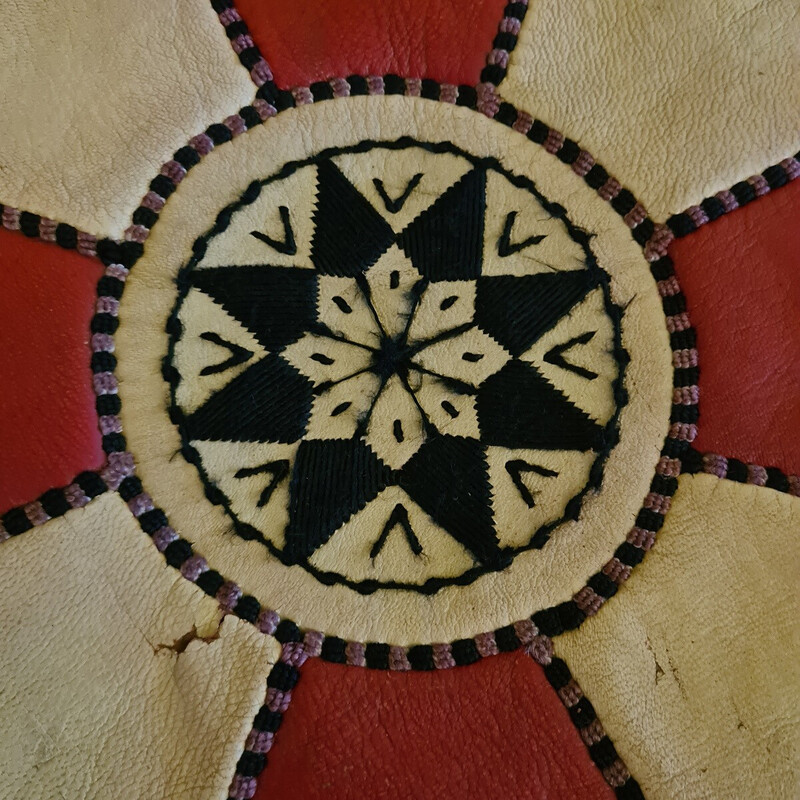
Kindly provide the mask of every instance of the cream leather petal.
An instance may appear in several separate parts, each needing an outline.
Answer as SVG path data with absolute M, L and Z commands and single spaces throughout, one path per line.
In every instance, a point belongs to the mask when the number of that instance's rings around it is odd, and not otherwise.
M 87 0 L 23 0 L 6 9 L 0 29 L 0 50 L 3 54 L 3 79 L 0 83 L 0 163 L 2 167 L 2 202 L 63 221 L 95 234 L 120 237 L 159 166 L 192 137 L 252 101 L 255 89 L 246 70 L 240 65 L 210 4 L 199 0 L 148 3 L 146 10 L 119 2 L 98 3 Z
M 797 688 L 800 683 L 800 638 L 796 619 L 800 610 L 800 499 L 766 489 L 701 475 L 682 477 L 670 512 L 653 548 L 618 595 L 580 628 L 555 640 L 556 649 L 594 706 L 607 732 L 647 797 L 656 800 L 747 797 L 756 800 L 796 797 L 800 783 L 800 733 Z
M 77 800 L 118 796 L 178 800 L 188 797 L 224 799 L 253 720 L 263 700 L 266 676 L 279 654 L 278 642 L 231 616 L 220 627 L 218 605 L 168 566 L 117 495 L 108 495 L 3 545 L 0 574 L 3 590 L 3 622 L 0 633 L 0 797 L 68 798 Z
M 563 3 L 558 0 L 537 0 L 530 5 L 504 82 L 498 87 L 503 97 L 580 144 L 641 201 L 655 219 L 660 221 L 796 152 L 800 143 L 797 111 L 800 106 L 800 9 L 794 0 L 755 1 L 717 0 L 701 3 L 679 0 L 666 3 L 616 2 Z

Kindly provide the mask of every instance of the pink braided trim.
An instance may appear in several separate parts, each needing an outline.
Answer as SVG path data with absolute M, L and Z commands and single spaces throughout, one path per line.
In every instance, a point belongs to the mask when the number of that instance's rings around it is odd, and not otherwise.
M 607 784 L 613 788 L 617 788 L 622 786 L 631 779 L 631 774 L 622 759 L 618 754 L 616 760 L 610 765 L 600 770 Z M 550 665 L 554 656 L 552 642 L 548 637 L 540 636 L 535 644 L 525 648 L 526 654 L 542 667 L 546 667 Z M 562 704 L 568 711 L 586 697 L 573 675 L 567 683 L 555 692 Z M 608 737 L 599 719 L 596 717 L 589 725 L 584 727 L 575 726 L 584 744 L 588 748 Z
M 0 216 L 0 226 L 10 231 L 21 231 L 20 218 L 24 211 L 4 204 Z M 81 231 L 76 231 L 77 238 L 75 250 L 82 255 L 92 258 L 96 257 L 97 236 Z M 38 239 L 51 243 L 56 242 L 56 229 L 60 223 L 49 218 L 33 215 L 39 217 L 38 228 Z

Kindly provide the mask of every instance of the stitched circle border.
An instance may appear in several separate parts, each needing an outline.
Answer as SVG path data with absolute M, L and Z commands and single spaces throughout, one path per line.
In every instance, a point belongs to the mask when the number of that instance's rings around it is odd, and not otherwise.
M 279 106 L 283 109 L 297 104 L 296 93 L 303 103 L 331 99 L 335 96 L 397 94 L 447 102 L 468 107 L 522 134 L 568 165 L 620 215 L 643 250 L 661 296 L 673 354 L 673 401 L 670 424 L 650 489 L 632 530 L 600 572 L 594 574 L 572 599 L 540 611 L 516 623 L 466 639 L 440 644 L 397 646 L 375 642 L 349 642 L 313 631 L 303 633 L 293 621 L 284 619 L 215 571 L 171 528 L 163 511 L 156 507 L 135 474 L 133 454 L 127 452 L 119 414 L 113 335 L 118 327 L 119 302 L 128 273 L 143 253 L 143 245 L 166 200 L 191 168 L 208 152 L 275 115 L 279 110 L 259 98 L 220 124 L 213 125 L 179 149 L 154 178 L 120 244 L 107 239 L 97 243 L 97 254 L 108 268 L 98 284 L 96 311 L 92 321 L 92 366 L 103 447 L 108 456 L 107 481 L 120 495 L 170 565 L 218 601 L 223 609 L 255 624 L 260 631 L 274 636 L 282 643 L 304 641 L 310 655 L 318 655 L 332 662 L 383 669 L 440 669 L 473 663 L 481 658 L 533 644 L 537 636 L 553 637 L 578 627 L 609 599 L 650 549 L 666 515 L 681 472 L 681 459 L 696 434 L 698 392 L 696 339 L 667 249 L 674 234 L 651 220 L 642 206 L 578 144 L 499 98 L 491 85 L 456 86 L 389 75 L 332 79 L 295 93 L 281 92 Z
M 599 265 L 589 243 L 589 237 L 572 223 L 563 208 L 545 198 L 529 178 L 511 173 L 495 157 L 479 157 L 465 151 L 448 142 L 423 142 L 405 136 L 395 140 L 367 140 L 351 146 L 327 148 L 304 160 L 285 164 L 277 173 L 253 183 L 262 187 L 290 176 L 304 167 L 338 155 L 364 153 L 376 148 L 393 151 L 409 148 L 419 148 L 435 154 L 449 153 L 465 159 L 475 167 L 490 169 L 500 174 L 514 186 L 530 192 L 544 209 L 564 224 L 570 236 L 584 251 L 589 272 L 598 274 L 597 288 L 602 290 L 606 313 L 612 321 L 614 334 L 613 351 L 618 370 L 612 385 L 615 411 L 603 428 L 603 447 L 598 450 L 590 468 L 587 483 L 568 501 L 563 516 L 532 531 L 528 544 L 507 548 L 513 556 L 530 549 L 543 549 L 555 529 L 567 520 L 577 518 L 584 498 L 590 491 L 598 489 L 602 482 L 604 465 L 619 436 L 619 417 L 627 401 L 624 379 L 629 356 L 622 343 L 620 326 L 624 311 L 611 298 L 609 276 Z M 220 211 L 212 227 L 194 242 L 192 258 L 180 270 L 176 279 L 179 287 L 178 296 L 168 323 L 169 343 L 163 370 L 170 389 L 170 419 L 181 431 L 181 455 L 196 468 L 205 488 L 206 496 L 212 503 L 222 506 L 233 521 L 235 533 L 245 539 L 253 537 L 239 531 L 242 524 L 229 499 L 214 483 L 203 465 L 201 456 L 185 436 L 186 416 L 175 397 L 182 377 L 174 363 L 176 345 L 184 334 L 178 316 L 190 288 L 188 276 L 201 261 L 208 242 L 227 229 L 236 211 L 253 201 L 249 198 L 237 200 Z M 332 572 L 325 572 L 305 562 L 302 567 L 324 584 L 340 583 L 362 594 L 367 594 L 386 589 L 412 589 L 423 594 L 433 594 L 444 586 L 468 584 L 478 577 L 497 568 L 489 566 L 476 566 L 453 578 L 430 578 L 424 584 L 409 586 L 391 581 L 351 580 Z M 270 553 L 286 565 L 290 565 L 283 553 L 268 538 L 259 539 Z

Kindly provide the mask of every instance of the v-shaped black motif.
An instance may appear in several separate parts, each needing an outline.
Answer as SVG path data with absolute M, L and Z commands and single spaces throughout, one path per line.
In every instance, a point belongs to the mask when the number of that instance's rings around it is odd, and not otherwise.
M 565 342 L 550 349 L 543 357 L 544 361 L 560 368 L 574 373 L 591 381 L 598 377 L 598 373 L 580 366 L 569 363 L 564 358 L 562 354 L 578 344 L 587 344 L 594 336 L 597 331 L 589 331 L 574 337 Z
M 423 173 L 417 173 L 410 179 L 401 195 L 395 199 L 391 199 L 386 192 L 383 181 L 378 178 L 373 178 L 373 183 L 385 206 L 386 210 L 393 214 L 397 213 L 402 209 L 411 193 L 418 185 L 423 176 Z
M 546 235 L 533 235 L 518 243 L 512 243 L 510 239 L 515 219 L 517 215 L 517 211 L 512 211 L 507 214 L 503 232 L 497 243 L 497 249 L 500 257 L 507 257 L 539 243 L 546 238 Z
M 204 367 L 198 375 L 205 376 L 223 372 L 249 360 L 255 354 L 246 348 L 226 340 L 214 332 L 207 331 L 200 334 L 200 338 L 228 349 L 231 354 L 229 358 L 217 364 Z
M 276 487 L 285 479 L 289 472 L 290 462 L 285 459 L 270 462 L 260 466 L 251 468 L 242 468 L 235 473 L 234 477 L 238 479 L 242 479 L 260 474 L 268 473 L 272 476 L 272 480 L 263 490 L 257 503 L 258 508 L 264 507 L 269 501 Z
M 279 206 L 279 212 L 284 230 L 284 241 L 274 239 L 266 234 L 255 230 L 251 231 L 251 235 L 267 244 L 278 252 L 287 255 L 295 255 L 297 252 L 297 247 L 290 219 L 289 210 L 286 206 Z
M 414 555 L 417 556 L 422 555 L 423 549 L 410 523 L 407 510 L 404 505 L 397 503 L 383 528 L 379 537 L 374 544 L 370 552 L 370 558 L 374 560 L 379 554 L 383 548 L 388 538 L 389 533 L 399 524 L 403 530 L 409 546 Z
M 532 472 L 543 477 L 557 477 L 559 473 L 555 471 L 536 465 L 532 464 L 520 459 L 521 460 L 512 460 L 506 463 L 505 468 L 526 504 L 530 508 L 535 508 L 535 501 L 531 492 L 522 480 L 521 474 Z

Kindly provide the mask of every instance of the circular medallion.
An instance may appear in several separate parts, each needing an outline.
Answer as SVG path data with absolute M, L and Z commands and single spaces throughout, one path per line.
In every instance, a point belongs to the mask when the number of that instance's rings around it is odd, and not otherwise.
M 619 216 L 564 164 L 514 132 L 467 110 L 409 98 L 350 98 L 293 110 L 209 154 L 185 178 L 162 212 L 121 299 L 117 352 L 124 428 L 143 483 L 179 534 L 193 543 L 215 570 L 299 625 L 349 639 L 403 644 L 457 639 L 503 625 L 570 597 L 626 537 L 647 490 L 669 420 L 671 355 L 658 294 L 644 257 Z
M 493 158 L 477 158 L 447 143 L 402 139 L 325 151 L 252 184 L 193 247 L 194 255 L 182 273 L 170 347 L 172 413 L 184 436 L 183 452 L 195 465 L 208 490 L 218 494 L 240 538 L 258 541 L 285 564 L 298 564 L 326 583 L 341 582 L 357 590 L 398 589 L 432 593 L 451 583 L 466 584 L 485 572 L 505 569 L 520 550 L 543 547 L 559 521 L 579 515 L 582 493 L 598 483 L 619 409 L 624 359 L 620 343 L 621 310 L 611 302 L 608 276 L 597 264 L 586 233 L 573 225 L 564 209 L 543 197 L 527 177 L 510 174 Z

